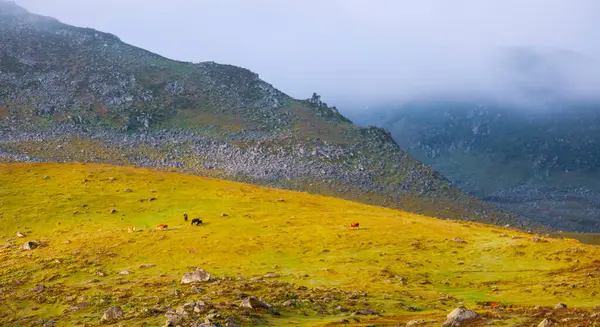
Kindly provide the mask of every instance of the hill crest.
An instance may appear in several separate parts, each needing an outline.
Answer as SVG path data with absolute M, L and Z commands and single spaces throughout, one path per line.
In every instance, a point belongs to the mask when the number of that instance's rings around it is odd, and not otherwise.
M 90 29 L 78 28 L 27 14 L 22 18 L 0 24 L 0 108 L 0 153 L 6 160 L 95 162 L 114 164 L 133 164 L 148 167 L 175 167 L 194 173 L 331 195 L 445 217 L 475 220 L 526 227 L 532 222 L 471 198 L 456 189 L 438 173 L 420 163 L 398 147 L 383 129 L 358 127 L 321 100 L 317 94 L 306 100 L 293 99 L 260 79 L 258 75 L 246 69 L 213 63 L 194 64 L 174 61 L 121 42 L 117 37 Z

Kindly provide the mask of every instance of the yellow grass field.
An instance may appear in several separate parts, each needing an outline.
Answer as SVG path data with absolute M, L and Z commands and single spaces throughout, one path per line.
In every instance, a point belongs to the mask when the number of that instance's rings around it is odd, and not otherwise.
M 591 313 L 600 301 L 600 248 L 570 239 L 557 239 L 494 226 L 433 218 L 321 196 L 155 170 L 108 165 L 43 163 L 43 164 L 0 164 L 0 326 L 40 326 L 50 322 L 55 326 L 100 326 L 102 316 L 109 307 L 116 305 L 123 307 L 124 319 L 113 326 L 164 326 L 164 311 L 190 301 L 204 300 L 214 303 L 217 321 L 230 314 L 241 326 L 316 326 L 335 325 L 343 321 L 354 326 L 394 326 L 412 319 L 423 319 L 439 325 L 447 313 L 459 305 L 473 309 L 498 326 L 531 325 L 544 319 L 533 316 L 533 305 L 554 307 L 558 302 Z M 256 295 L 277 308 L 281 315 L 239 313 L 236 306 L 245 295 Z M 209 271 L 216 280 L 197 285 L 201 292 L 179 283 L 181 277 L 196 267 Z M 495 310 L 483 307 L 480 302 L 502 302 L 502 308 Z M 37 241 L 42 245 L 32 250 L 20 248 L 27 241 Z M 190 220 L 196 217 L 203 219 L 203 226 L 191 226 Z M 353 230 L 348 227 L 352 221 L 360 221 L 360 229 Z M 153 230 L 160 223 L 169 225 L 166 231 Z M 359 314 L 366 307 L 378 314 Z M 135 226 L 136 232 L 128 233 L 127 226 Z M 187 212 L 190 221 L 185 222 L 182 214 Z M 125 269 L 132 273 L 126 275 L 118 274 Z M 581 326 L 593 326 L 587 319 Z M 295 304 L 283 303 L 293 298 Z

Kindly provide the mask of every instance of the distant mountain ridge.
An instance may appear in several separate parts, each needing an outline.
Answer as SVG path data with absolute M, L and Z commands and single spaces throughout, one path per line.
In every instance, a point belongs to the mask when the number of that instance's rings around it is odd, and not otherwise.
M 306 100 L 293 99 L 260 79 L 257 74 L 242 68 L 209 62 L 196 64 L 174 61 L 123 43 L 116 36 L 91 29 L 65 25 L 54 19 L 31 14 L 12 3 L 0 1 L 0 110 L 0 157 L 4 161 L 82 161 L 164 168 L 174 167 L 190 173 L 326 194 L 368 203 L 383 205 L 436 216 L 526 227 L 533 225 L 530 221 L 471 198 L 450 185 L 439 173 L 425 166 L 400 149 L 387 132 L 377 128 L 360 128 L 322 101 L 317 94 Z
M 506 85 L 505 89 L 456 95 L 431 94 L 395 104 L 375 105 L 356 122 L 360 124 L 376 124 L 390 131 L 397 142 L 413 156 L 439 171 L 457 186 L 472 195 L 534 219 L 540 223 L 560 229 L 580 231 L 600 231 L 600 225 L 600 119 L 600 94 L 592 91 L 600 85 L 594 83 L 594 77 L 600 78 L 598 61 L 570 51 L 543 51 L 538 49 L 516 48 L 502 53 L 496 71 L 499 77 L 497 85 Z M 505 91 L 506 98 L 498 97 Z

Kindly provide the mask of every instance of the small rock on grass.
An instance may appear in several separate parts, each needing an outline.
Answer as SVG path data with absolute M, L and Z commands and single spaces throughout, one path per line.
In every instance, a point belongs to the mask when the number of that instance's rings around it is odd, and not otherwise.
M 146 268 L 150 268 L 156 266 L 153 264 L 143 264 L 138 267 L 142 269 Z
M 112 306 L 105 312 L 102 318 L 102 321 L 112 321 L 119 320 L 123 318 L 123 312 L 120 306 Z
M 207 272 L 202 269 L 197 269 L 193 272 L 191 272 L 185 273 L 181 280 L 181 284 L 187 284 L 197 282 L 205 282 L 209 280 L 210 280 L 210 273 Z
M 556 322 L 553 320 L 549 318 L 547 318 L 538 324 L 538 327 L 547 327 L 556 325 Z
M 39 247 L 40 244 L 38 242 L 34 241 L 29 241 L 24 244 L 23 244 L 22 248 L 25 250 L 32 250 L 38 247 Z
M 275 315 L 279 315 L 279 312 L 275 309 L 269 304 L 261 300 L 254 296 L 250 296 L 242 300 L 240 307 L 248 308 L 253 309 L 261 308 L 266 310 L 270 312 Z
M 466 309 L 466 308 L 461 306 L 455 309 L 447 316 L 447 320 L 442 324 L 442 327 L 451 327 L 460 326 L 463 321 L 474 319 L 480 317 L 477 313 L 471 310 Z

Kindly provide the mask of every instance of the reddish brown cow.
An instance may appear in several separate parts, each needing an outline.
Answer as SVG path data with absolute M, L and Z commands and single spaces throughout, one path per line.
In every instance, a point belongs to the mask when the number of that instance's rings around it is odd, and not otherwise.
M 357 222 L 352 222 L 350 227 L 353 229 L 358 229 L 359 227 L 359 223 Z

